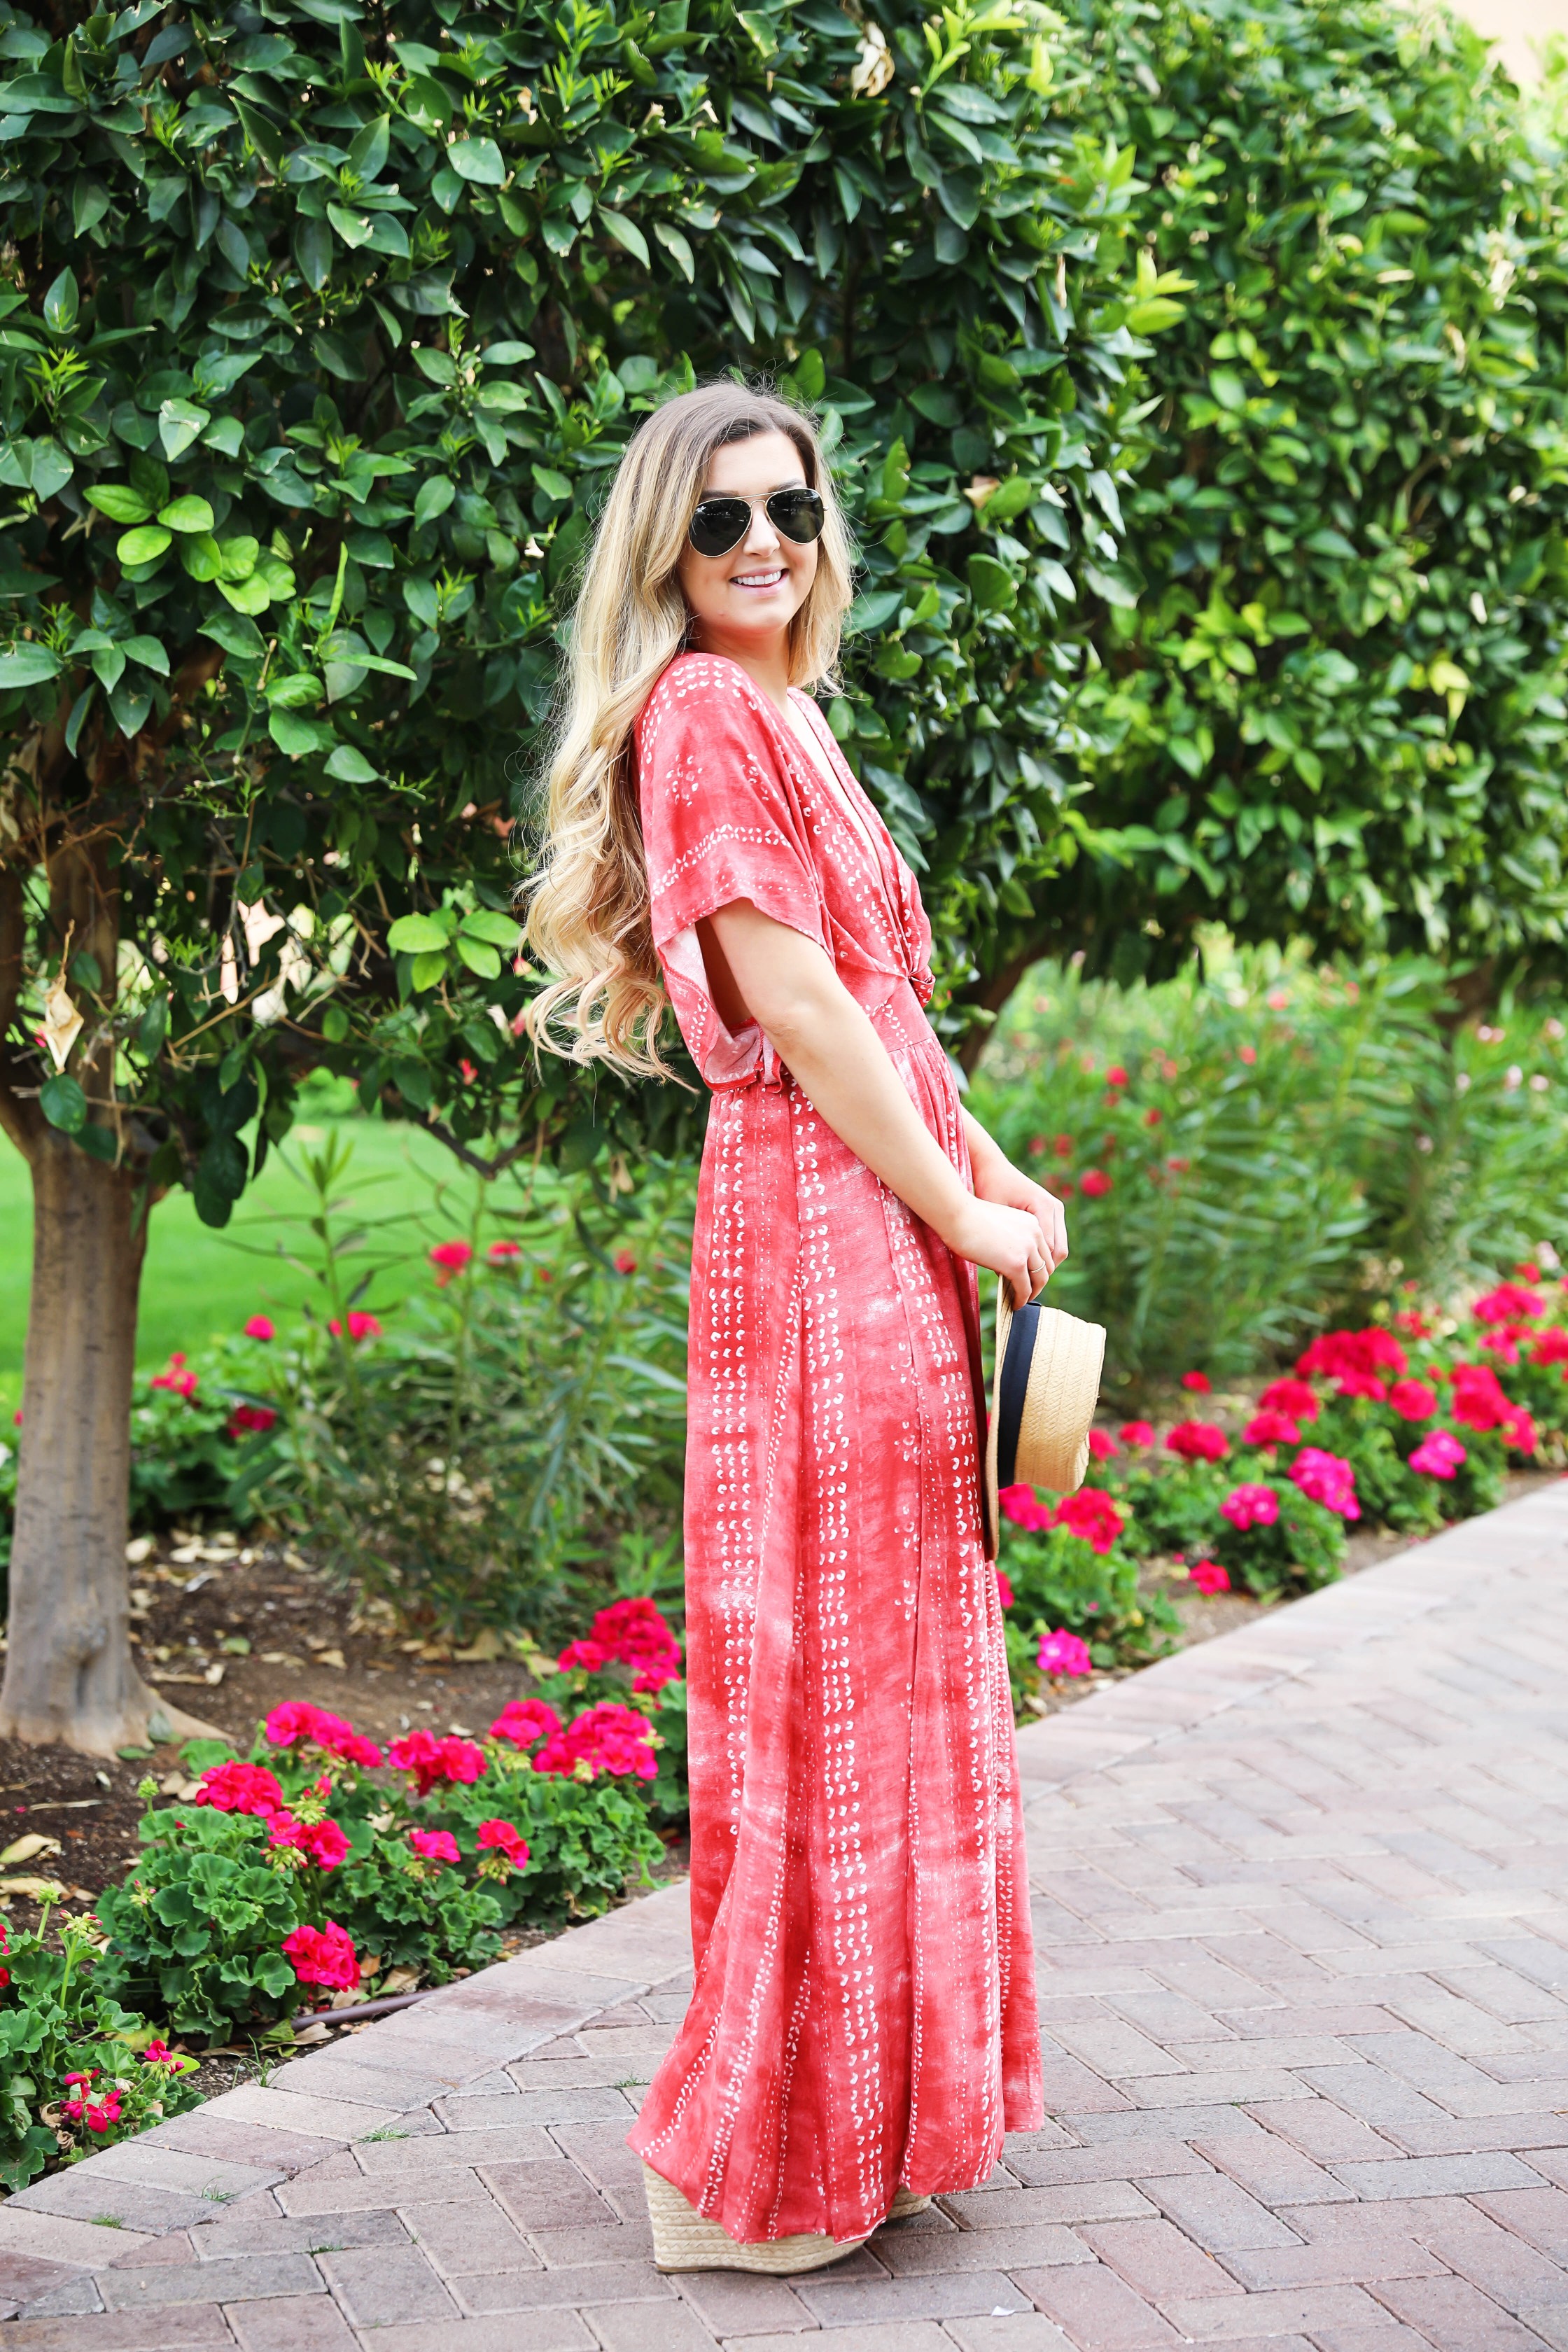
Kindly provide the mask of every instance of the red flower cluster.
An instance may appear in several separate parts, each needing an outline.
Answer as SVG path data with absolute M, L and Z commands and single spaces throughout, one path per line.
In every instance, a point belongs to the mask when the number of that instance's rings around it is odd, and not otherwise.
M 1471 1312 L 1477 1320 L 1487 1326 L 1538 1320 L 1544 1312 L 1545 1300 L 1540 1292 L 1513 1282 L 1503 1282 L 1474 1300 Z
M 1152 1446 L 1154 1441 L 1154 1432 L 1152 1424 L 1145 1421 L 1131 1421 L 1121 1425 L 1119 1434 L 1123 1444 L 1131 1448 L 1141 1449 Z
M 153 1388 L 170 1391 L 188 1400 L 195 1394 L 198 1385 L 198 1376 L 187 1368 L 187 1359 L 182 1351 L 172 1354 L 165 1370 L 153 1376 L 151 1382 Z
M 378 1338 L 383 1335 L 383 1327 L 377 1316 L 365 1311 L 352 1310 L 347 1318 L 348 1336 L 352 1341 Z M 343 1330 L 342 1323 L 334 1318 L 328 1326 L 331 1336 L 342 1338 Z
M 1262 1410 L 1246 1426 L 1243 1433 L 1244 1444 L 1260 1447 L 1269 1447 L 1282 1444 L 1294 1444 L 1300 1442 L 1300 1432 L 1299 1423 L 1288 1414 L 1276 1410 Z
M 250 1318 L 244 1326 L 244 1336 L 257 1340 L 270 1341 L 276 1337 L 276 1328 L 269 1317 L 258 1313 Z
M 1014 1606 L 1015 1597 L 1009 1580 L 1004 1571 L 997 1568 L 995 1573 L 1000 1603 L 1004 1611 Z
M 84 2121 L 89 2132 L 103 2135 L 120 2119 L 121 2111 L 120 2093 L 113 2087 L 95 2098 L 89 2088 L 100 2070 L 90 2069 L 82 2072 L 68 2074 L 63 2078 L 66 2084 L 76 2089 L 77 2096 L 60 2101 L 61 2113 L 73 2121 Z
M 437 1863 L 458 1864 L 460 1860 L 460 1852 L 455 1838 L 449 1832 L 416 1829 L 409 1831 L 409 1841 L 416 1853 L 424 1859 Z
M 1389 1331 L 1375 1326 L 1358 1331 L 1344 1329 L 1321 1334 L 1296 1361 L 1295 1371 L 1304 1379 L 1315 1374 L 1342 1381 L 1350 1374 L 1377 1376 L 1385 1370 L 1400 1376 L 1406 1371 L 1408 1360 L 1405 1350 Z
M 551 1738 L 533 1759 L 533 1769 L 541 1773 L 574 1776 L 580 1762 L 589 1767 L 587 1777 L 599 1770 L 647 1780 L 656 1777 L 658 1766 L 651 1742 L 651 1726 L 639 1712 L 616 1702 L 604 1701 L 580 1714 L 564 1730 Z
M 521 1244 L 514 1239 L 500 1239 L 490 1244 L 487 1255 L 492 1264 L 503 1264 L 516 1259 L 521 1255 Z
M 1396 1381 L 1389 1389 L 1387 1401 L 1394 1412 L 1406 1421 L 1420 1422 L 1431 1418 L 1437 1407 L 1436 1392 L 1430 1385 L 1415 1378 L 1406 1378 Z
M 209 1768 L 203 1774 L 195 1804 L 210 1806 L 221 1811 L 268 1817 L 283 1810 L 283 1790 L 274 1775 L 265 1768 L 240 1761 L 227 1761 Z
M 415 1777 L 416 1794 L 421 1800 L 438 1783 L 472 1784 L 483 1775 L 487 1768 L 483 1750 L 474 1742 L 451 1734 L 438 1739 L 429 1731 L 421 1727 L 389 1745 L 387 1756 L 394 1768 Z
M 1113 1181 L 1109 1173 L 1097 1168 L 1091 1168 L 1083 1171 L 1079 1181 L 1080 1189 L 1085 1197 L 1099 1198 L 1109 1194 L 1113 1190 Z
M 268 1848 L 282 1848 L 299 1853 L 307 1861 L 325 1871 L 339 1865 L 351 1852 L 350 1841 L 340 1826 L 328 1819 L 305 1822 L 287 1810 L 279 1810 L 269 1820 Z
M 1531 1351 L 1531 1362 L 1543 1367 L 1568 1362 L 1568 1330 L 1560 1326 L 1551 1326 L 1538 1337 Z
M 541 1700 L 531 1697 L 509 1703 L 489 1727 L 489 1737 L 507 1742 L 521 1752 L 541 1739 L 559 1733 L 563 1727 L 561 1718 L 552 1708 Z
M 475 1255 L 471 1244 L 462 1240 L 453 1240 L 432 1245 L 427 1254 L 429 1261 L 437 1269 L 437 1286 L 445 1287 L 455 1276 L 465 1271 Z
M 1459 1362 L 1450 1370 L 1454 1418 L 1479 1432 L 1500 1429 L 1509 1446 L 1526 1453 L 1534 1452 L 1538 1435 L 1529 1412 L 1507 1398 L 1490 1367 Z
M 0 1920 L 0 1951 L 8 1955 L 9 1949 L 8 1939 L 4 1922 Z M 0 1990 L 11 1983 L 11 1973 L 8 1968 L 0 1965 Z
M 382 1751 L 374 1743 L 356 1732 L 346 1720 L 306 1702 L 286 1702 L 275 1708 L 266 1720 L 263 1732 L 273 1747 L 290 1748 L 301 1743 L 312 1745 L 344 1760 L 372 1769 L 383 1762 Z
M 1165 1437 L 1165 1448 L 1184 1460 L 1218 1461 L 1228 1453 L 1228 1443 L 1223 1430 L 1216 1424 L 1189 1421 L 1176 1424 Z
M 521 1870 L 526 1866 L 530 1857 L 530 1846 L 514 1826 L 499 1818 L 481 1822 L 478 1830 L 478 1844 L 482 1853 L 492 1853 L 511 1869 Z
M 281 1948 L 301 1984 L 321 1986 L 329 1990 L 354 1990 L 358 1985 L 361 1971 L 353 1940 L 345 1929 L 329 1919 L 321 1928 L 301 1924 L 284 1939 Z
M 667 1682 L 679 1678 L 682 1669 L 682 1654 L 661 1613 L 650 1600 L 633 1596 L 615 1601 L 595 1613 L 589 1636 L 568 1644 L 556 1661 L 562 1671 L 598 1672 L 613 1662 L 635 1667 L 633 1691 L 657 1693 Z
M 234 1408 L 226 1427 L 226 1434 L 236 1438 L 249 1433 L 265 1433 L 275 1425 L 279 1415 L 274 1408 L 241 1402 Z
M 1188 1569 L 1188 1578 L 1203 1594 L 1209 1596 L 1230 1590 L 1230 1580 L 1227 1570 L 1219 1563 L 1205 1558 L 1194 1562 Z
M 1320 1402 L 1315 1391 L 1306 1380 L 1286 1377 L 1273 1381 L 1260 1393 L 1259 1403 L 1261 1408 L 1287 1415 L 1294 1421 L 1310 1423 L 1317 1419 L 1320 1410 Z
M 999 1503 L 1004 1517 L 1028 1533 L 1043 1533 L 1059 1526 L 1090 1544 L 1096 1553 L 1108 1553 L 1126 1524 L 1111 1497 L 1101 1489 L 1086 1487 L 1062 1498 L 1056 1506 L 1040 1499 L 1033 1486 L 1017 1483 L 1000 1491 Z
M 1207 1394 L 1212 1392 L 1212 1384 L 1207 1375 L 1200 1370 L 1194 1370 L 1182 1374 L 1180 1385 L 1184 1390 L 1194 1393 Z
M 1097 1427 L 1091 1427 L 1089 1433 L 1088 1443 L 1091 1458 L 1102 1461 L 1119 1456 L 1122 1448 L 1109 1433 Z

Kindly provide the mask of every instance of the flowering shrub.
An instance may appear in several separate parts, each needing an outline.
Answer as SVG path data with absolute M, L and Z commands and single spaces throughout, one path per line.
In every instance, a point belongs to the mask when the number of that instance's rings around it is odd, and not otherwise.
M 1110 1493 L 1089 1486 L 1054 1501 L 1022 1485 L 1005 1491 L 1002 1501 L 1005 1575 L 1001 1580 L 1005 1630 L 1016 1706 L 1022 1707 L 1037 1688 L 1042 1665 L 1039 1644 L 1045 1635 L 1086 1644 L 1083 1668 L 1045 1668 L 1054 1673 L 1087 1671 L 1088 1663 L 1101 1666 L 1141 1663 L 1163 1653 L 1179 1622 L 1165 1596 L 1140 1593 L 1137 1560 L 1127 1546 L 1128 1517 Z
M 47 1935 L 47 1917 L 37 1932 L 0 1933 L 0 1948 L 6 1955 L 0 1990 L 0 2188 L 18 2190 L 53 2162 L 68 2161 L 144 2129 L 194 2104 L 196 2094 L 187 2080 L 195 2063 L 168 2050 L 138 2014 L 121 2006 L 109 1987 L 101 1958 L 101 1936 L 92 1914 L 67 1916 L 59 1921 L 58 1940 Z
M 112 1946 L 104 1981 L 185 2033 L 223 2040 L 237 2027 L 273 2030 L 320 1990 L 353 1990 L 399 1967 L 437 1982 L 496 1955 L 500 1928 L 516 1921 L 544 1925 L 603 1909 L 663 1853 L 644 1792 L 658 1773 L 660 1735 L 641 1710 L 601 1700 L 565 1723 L 542 1700 L 520 1700 L 502 1711 L 484 1742 L 419 1729 L 392 1743 L 385 1758 L 341 1717 L 304 1705 L 277 1709 L 263 1726 L 248 1760 L 209 1742 L 191 1742 L 184 1752 L 200 1780 L 193 1801 L 151 1810 L 141 1825 L 142 1860 L 125 1885 L 107 1891 L 99 1906 Z M 672 1685 L 647 1703 L 666 1714 Z
M 681 1651 L 664 1619 L 651 1599 L 630 1596 L 616 1601 L 596 1612 L 589 1636 L 571 1643 L 560 1654 L 557 1666 L 564 1673 L 577 1668 L 597 1674 L 612 1664 L 625 1664 L 633 1670 L 632 1690 L 638 1693 L 655 1693 L 682 1675 Z

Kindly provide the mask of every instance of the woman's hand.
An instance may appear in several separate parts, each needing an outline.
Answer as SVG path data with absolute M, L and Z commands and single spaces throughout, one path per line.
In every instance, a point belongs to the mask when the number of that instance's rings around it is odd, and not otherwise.
M 981 1201 L 1026 1212 L 1037 1219 L 1043 1234 L 1047 1257 L 1047 1275 L 1055 1271 L 1069 1255 L 1063 1202 L 1013 1165 L 984 1129 L 966 1110 L 963 1115 L 969 1142 L 975 1192 Z
M 1037 1216 L 1026 1210 L 966 1194 L 962 1207 L 942 1236 L 955 1255 L 998 1274 L 1010 1284 L 1015 1307 L 1022 1307 L 1040 1291 L 1049 1276 L 1051 1265 L 1047 1238 Z

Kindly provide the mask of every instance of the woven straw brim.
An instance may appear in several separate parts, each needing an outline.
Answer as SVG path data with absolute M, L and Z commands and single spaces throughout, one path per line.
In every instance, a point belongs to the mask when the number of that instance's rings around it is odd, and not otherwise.
M 1104 1328 L 1058 1310 L 1037 1307 L 1037 1330 L 1009 1482 L 1066 1495 L 1079 1486 L 1089 1463 L 1089 1433 L 1098 1402 L 1106 1339 Z M 1001 1282 L 998 1292 L 995 1356 L 986 1460 L 986 1486 L 993 1530 L 997 1527 L 998 1452 L 1003 1370 L 1014 1318 L 1006 1283 Z
M 656 2268 L 662 2273 L 718 2268 L 775 2275 L 789 2275 L 822 2268 L 853 2253 L 866 2240 L 862 2237 L 838 2242 L 823 2233 L 798 2233 L 770 2241 L 745 2243 L 732 2239 L 719 2223 L 698 2211 L 683 2194 L 645 2163 L 643 2167 Z

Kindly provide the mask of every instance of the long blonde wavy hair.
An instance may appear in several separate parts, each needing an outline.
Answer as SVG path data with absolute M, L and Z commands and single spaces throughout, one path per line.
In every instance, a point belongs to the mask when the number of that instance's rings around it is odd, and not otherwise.
M 786 436 L 798 451 L 808 485 L 821 494 L 826 513 L 814 583 L 790 626 L 789 682 L 808 688 L 833 682 L 844 616 L 852 599 L 853 547 L 815 430 L 805 415 L 773 393 L 725 381 L 670 399 L 638 427 L 617 470 L 594 537 L 571 626 L 565 706 L 548 769 L 544 831 L 535 871 L 525 884 L 527 946 L 549 977 L 527 1017 L 533 1043 L 582 1064 L 604 1062 L 630 1076 L 668 1076 L 659 1040 L 668 1002 L 653 946 L 632 730 L 658 677 L 687 642 L 690 615 L 676 572 L 713 455 L 721 446 L 773 431 Z

